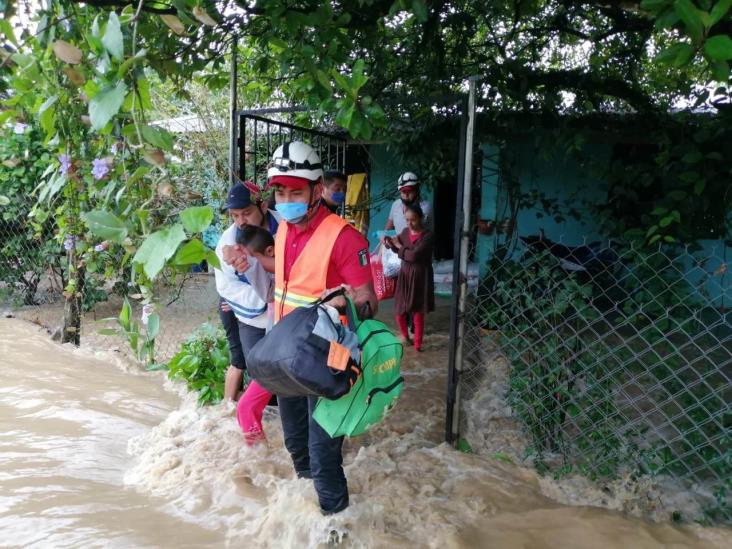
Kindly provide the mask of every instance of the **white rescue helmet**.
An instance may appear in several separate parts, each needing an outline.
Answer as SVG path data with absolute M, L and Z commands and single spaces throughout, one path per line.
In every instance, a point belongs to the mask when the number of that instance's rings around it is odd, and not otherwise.
M 305 143 L 298 141 L 286 142 L 278 147 L 273 155 L 272 160 L 267 172 L 267 177 L 268 181 L 275 176 L 281 176 L 296 177 L 309 180 L 314 182 L 323 177 L 323 171 L 321 162 L 319 156 L 311 146 Z
M 405 188 L 415 187 L 419 185 L 419 181 L 417 175 L 412 172 L 405 172 L 399 177 L 398 182 L 398 190 L 407 189 Z

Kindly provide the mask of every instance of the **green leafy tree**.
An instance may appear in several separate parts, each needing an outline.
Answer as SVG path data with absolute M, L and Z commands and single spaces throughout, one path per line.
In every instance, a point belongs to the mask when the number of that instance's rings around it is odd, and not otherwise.
M 427 0 L 274 0 L 265 2 L 194 0 L 44 0 L 41 4 L 7 1 L 0 5 L 5 48 L 0 49 L 3 103 L 0 122 L 33 119 L 40 126 L 51 159 L 67 155 L 69 166 L 51 162 L 32 217 L 50 217 L 49 200 L 61 199 L 62 205 L 54 211 L 59 240 L 69 244 L 65 340 L 78 341 L 81 298 L 90 261 L 104 273 L 115 270 L 135 285 L 147 304 L 154 302 L 154 278 L 178 270 L 178 260 L 204 260 L 209 251 L 187 241 L 195 235 L 185 232 L 168 200 L 174 139 L 166 130 L 151 124 L 152 87 L 158 79 L 182 90 L 194 79 L 219 90 L 228 81 L 228 53 L 237 37 L 245 103 L 251 105 L 298 103 L 307 106 L 311 122 L 334 123 L 361 140 L 382 136 L 408 147 L 425 140 L 422 151 L 447 151 L 445 135 L 434 134 L 435 120 L 455 113 L 455 94 L 463 92 L 465 77 L 478 74 L 480 107 L 496 116 L 521 111 L 553 115 L 615 112 L 658 113 L 675 106 L 719 106 L 729 102 L 729 70 L 732 17 L 729 0 L 663 0 L 632 2 L 533 0 L 502 2 Z M 163 248 L 159 255 L 142 252 L 147 238 Z M 108 246 L 105 256 L 91 258 L 100 244 Z M 19 13 L 27 24 L 13 25 Z M 179 246 L 188 246 L 183 256 L 176 255 Z

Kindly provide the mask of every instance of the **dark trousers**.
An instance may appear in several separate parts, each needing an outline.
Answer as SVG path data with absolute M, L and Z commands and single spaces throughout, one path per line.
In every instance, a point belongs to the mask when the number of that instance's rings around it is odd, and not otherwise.
M 325 514 L 336 513 L 346 508 L 349 503 L 347 483 L 342 466 L 342 451 L 343 437 L 332 438 L 312 419 L 312 413 L 317 402 L 317 397 L 278 397 L 280 413 L 283 429 L 285 446 L 291 455 L 296 473 L 301 478 L 312 478 L 319 500 L 321 511 Z
M 238 330 L 241 346 L 245 357 L 258 341 L 263 338 L 266 332 L 265 328 L 258 328 L 245 324 L 238 320 Z
M 229 350 L 231 357 L 231 365 L 239 369 L 245 369 L 245 358 L 242 347 L 239 331 L 239 323 L 233 311 L 221 311 L 221 304 L 224 299 L 220 299 L 219 304 L 219 315 L 227 337 Z

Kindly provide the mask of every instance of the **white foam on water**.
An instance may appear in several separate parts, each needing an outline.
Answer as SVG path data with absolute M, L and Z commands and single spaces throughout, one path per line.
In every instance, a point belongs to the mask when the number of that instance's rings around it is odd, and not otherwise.
M 129 450 L 139 461 L 126 477 L 126 482 L 157 495 L 170 498 L 180 518 L 221 529 L 232 547 L 247 544 L 257 547 L 320 547 L 329 543 L 352 547 L 553 547 L 559 544 L 568 547 L 624 547 L 632 539 L 640 540 L 634 547 L 683 546 L 708 546 L 693 529 L 651 524 L 604 510 L 561 506 L 544 495 L 539 477 L 531 470 L 498 460 L 460 453 L 439 442 L 444 414 L 442 385 L 422 363 L 430 356 L 410 354 L 406 374 L 408 388 L 401 403 L 385 422 L 363 438 L 345 441 L 345 468 L 351 496 L 351 507 L 336 516 L 322 517 L 311 481 L 295 479 L 287 452 L 284 448 L 277 411 L 268 408 L 264 423 L 269 443 L 252 448 L 244 446 L 231 403 L 198 409 L 194 396 L 185 397 L 181 406 L 150 432 L 130 441 Z M 567 529 L 557 529 L 557 523 L 573 521 Z M 617 536 L 618 528 L 628 534 Z
M 540 479 L 533 470 L 487 457 L 460 453 L 442 443 L 446 361 L 444 341 L 427 339 L 427 352 L 418 355 L 408 348 L 405 358 L 406 389 L 400 403 L 387 420 L 367 435 L 345 443 L 345 468 L 351 495 L 351 507 L 335 516 L 322 517 L 311 481 L 296 479 L 285 448 L 276 408 L 264 414 L 268 444 L 250 448 L 244 444 L 231 402 L 202 408 L 181 383 L 161 382 L 161 374 L 136 373 L 99 355 L 89 356 L 63 349 L 44 340 L 27 325 L 1 324 L 0 349 L 11 366 L 0 371 L 0 526 L 3 545 L 31 547 L 60 546 L 145 547 L 328 547 L 583 547 L 730 547 L 730 531 L 647 523 L 606 509 L 564 506 L 545 496 Z

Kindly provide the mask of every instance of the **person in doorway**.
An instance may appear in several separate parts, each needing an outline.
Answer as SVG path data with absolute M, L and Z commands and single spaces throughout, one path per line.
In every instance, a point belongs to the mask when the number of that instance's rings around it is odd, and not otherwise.
M 397 184 L 400 197 L 392 203 L 385 228 L 386 231 L 395 230 L 398 237 L 407 226 L 406 217 L 405 218 L 407 205 L 418 205 L 424 214 L 423 226 L 428 229 L 432 230 L 432 210 L 428 201 L 421 199 L 420 192 L 420 184 L 417 176 L 411 172 L 405 172 L 399 178 Z
M 412 172 L 405 172 L 398 178 L 397 185 L 400 197 L 393 202 L 389 214 L 385 228 L 386 231 L 394 230 L 397 237 L 407 228 L 406 213 L 408 205 L 418 205 L 423 213 L 423 226 L 428 229 L 432 230 L 432 210 L 429 202 L 421 199 L 420 190 L 420 184 L 417 175 Z M 408 332 L 414 332 L 414 320 L 411 314 L 407 314 L 406 323 L 407 321 Z M 381 242 L 386 243 L 385 236 Z
M 234 223 L 221 235 L 215 251 L 221 266 L 215 269 L 216 288 L 222 300 L 222 316 L 227 313 L 229 347 L 237 350 L 239 358 L 231 364 L 226 373 L 224 395 L 226 399 L 237 400 L 242 385 L 246 354 L 264 334 L 267 323 L 267 303 L 258 296 L 245 276 L 233 269 L 226 261 L 230 252 L 236 245 L 237 234 L 245 226 L 252 225 L 264 228 L 272 233 L 277 230 L 277 221 L 267 209 L 253 186 L 237 183 L 231 187 L 225 207 Z M 234 337 L 231 317 L 232 312 L 236 319 L 236 329 L 238 333 L 239 347 L 236 346 Z
M 331 213 L 342 214 L 345 202 L 347 185 L 347 176 L 340 171 L 330 170 L 325 172 L 323 180 L 323 194 L 322 199 L 325 205 Z
M 409 203 L 405 210 L 407 226 L 397 237 L 387 237 L 386 244 L 389 248 L 396 252 L 402 261 L 396 287 L 394 310 L 404 344 L 410 344 L 407 315 L 412 314 L 414 326 L 414 346 L 416 351 L 422 351 L 425 317 L 428 312 L 434 311 L 435 304 L 434 293 L 434 276 L 432 266 L 432 260 L 434 241 L 434 233 L 424 227 L 424 215 L 419 205 Z
M 322 203 L 323 187 L 323 172 L 318 154 L 308 145 L 301 142 L 287 142 L 275 151 L 268 173 L 268 184 L 273 186 L 277 210 L 283 218 L 275 238 L 275 280 L 274 301 L 276 322 L 297 307 L 312 303 L 339 287 L 344 287 L 354 302 L 360 315 L 365 318 L 375 314 L 378 304 L 373 288 L 367 243 L 364 237 L 344 220 L 330 212 Z M 317 397 L 278 397 L 286 449 L 290 454 L 298 477 L 313 479 L 321 510 L 325 515 L 340 512 L 349 505 L 348 487 L 342 465 L 342 451 L 343 437 L 332 438 L 313 420 L 312 413 L 317 402 Z M 244 272 L 249 268 L 245 252 L 231 262 L 235 269 Z M 346 300 L 340 297 L 328 303 L 345 310 Z

